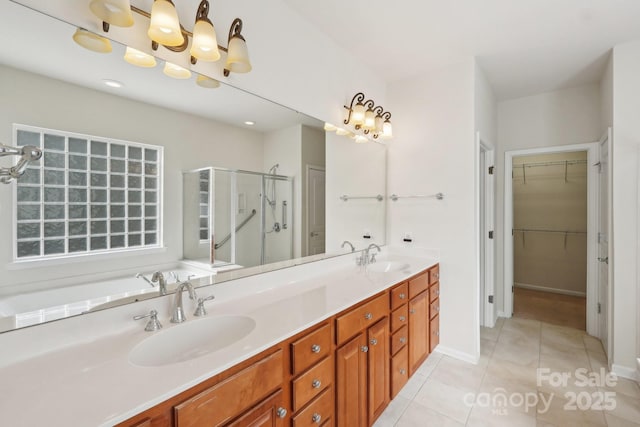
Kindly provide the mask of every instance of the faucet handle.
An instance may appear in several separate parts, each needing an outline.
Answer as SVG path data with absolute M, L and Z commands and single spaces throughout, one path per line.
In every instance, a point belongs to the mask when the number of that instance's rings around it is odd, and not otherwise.
M 161 329 L 163 325 L 159 321 L 157 317 L 158 313 L 156 310 L 151 310 L 148 314 L 144 315 L 140 315 L 133 317 L 133 320 L 140 320 L 148 317 L 149 320 L 145 327 L 145 331 L 155 331 Z
M 207 312 L 204 306 L 204 302 L 215 299 L 215 295 L 211 295 L 205 298 L 198 298 L 197 305 L 197 307 L 194 313 L 194 316 L 203 316 L 207 315 Z
M 370 257 L 370 258 L 369 262 L 371 263 L 375 263 L 376 261 L 376 257 L 377 253 L 372 253 Z

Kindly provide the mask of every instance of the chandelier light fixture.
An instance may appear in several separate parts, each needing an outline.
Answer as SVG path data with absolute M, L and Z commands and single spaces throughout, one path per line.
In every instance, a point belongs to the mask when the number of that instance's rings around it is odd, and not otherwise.
M 356 143 L 364 143 L 372 140 L 387 139 L 392 138 L 393 134 L 391 120 L 391 113 L 387 111 L 381 106 L 376 106 L 372 99 L 366 100 L 364 93 L 360 92 L 353 97 L 349 106 L 343 106 L 347 111 L 347 118 L 343 121 L 344 127 L 336 126 L 329 123 L 325 123 L 324 130 L 330 132 L 336 131 L 336 135 L 347 136 L 355 140 Z

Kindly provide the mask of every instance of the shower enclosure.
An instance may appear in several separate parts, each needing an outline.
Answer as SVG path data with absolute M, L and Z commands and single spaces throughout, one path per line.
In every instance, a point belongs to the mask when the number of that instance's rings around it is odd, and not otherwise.
M 249 267 L 293 258 L 293 178 L 277 175 L 277 164 L 267 174 L 254 172 L 216 168 L 211 167 L 183 172 L 183 248 L 184 258 L 209 264 L 216 267 L 231 265 L 242 267 Z

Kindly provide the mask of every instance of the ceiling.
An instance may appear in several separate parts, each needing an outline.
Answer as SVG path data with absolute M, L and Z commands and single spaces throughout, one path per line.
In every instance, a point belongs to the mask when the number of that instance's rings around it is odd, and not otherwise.
M 475 56 L 500 100 L 509 99 L 600 81 L 610 49 L 617 44 L 640 38 L 640 1 L 632 0 L 351 0 L 331 0 L 313 1 L 283 0 L 290 7 L 389 82 L 417 76 L 431 69 L 444 67 Z

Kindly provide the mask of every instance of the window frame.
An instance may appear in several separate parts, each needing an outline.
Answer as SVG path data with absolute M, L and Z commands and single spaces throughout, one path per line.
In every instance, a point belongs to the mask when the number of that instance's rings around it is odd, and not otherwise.
M 40 135 L 39 143 L 44 152 L 44 134 L 65 137 L 65 184 L 60 187 L 65 189 L 65 215 L 64 219 L 65 229 L 64 236 L 58 237 L 65 242 L 65 253 L 45 255 L 43 245 L 40 249 L 40 255 L 32 256 L 18 257 L 18 180 L 12 190 L 12 261 L 13 265 L 26 264 L 55 264 L 57 260 L 95 260 L 130 255 L 131 253 L 142 254 L 156 253 L 165 250 L 163 229 L 164 217 L 163 213 L 164 199 L 164 146 L 148 144 L 114 138 L 28 125 L 13 123 L 12 137 L 15 146 L 18 146 L 18 131 L 34 132 Z M 144 197 L 145 160 L 143 155 L 141 163 L 143 173 L 139 175 L 131 174 L 126 166 L 131 159 L 128 154 L 128 147 L 135 147 L 153 150 L 157 152 L 156 168 L 156 218 L 144 217 L 144 200 L 140 204 L 143 209 L 140 219 L 143 226 L 146 219 L 156 219 L 156 243 L 144 245 L 144 226 L 141 231 L 141 245 L 128 247 L 128 240 L 125 247 L 110 248 L 110 238 L 121 233 L 112 234 L 109 224 L 112 219 L 110 211 L 111 203 L 109 195 L 105 204 L 107 212 L 106 217 L 97 220 L 107 222 L 107 233 L 98 233 L 107 240 L 107 248 L 91 250 L 91 200 L 90 195 L 92 187 L 90 181 L 91 171 L 91 149 L 92 141 L 105 142 L 109 150 L 106 156 L 99 155 L 108 162 L 111 158 L 110 148 L 112 144 L 122 145 L 126 147 L 127 153 L 123 159 L 125 163 L 125 171 L 118 174 L 123 176 L 126 182 L 129 176 L 138 176 L 142 179 L 141 196 Z M 87 239 L 86 251 L 69 252 L 69 241 L 73 236 L 69 235 L 69 189 L 75 187 L 69 185 L 68 179 L 69 167 L 68 162 L 69 158 L 68 141 L 69 137 L 87 140 L 86 167 L 87 181 L 86 185 L 87 201 L 78 203 L 87 206 L 86 222 L 87 230 L 83 237 Z M 44 176 L 44 155 L 36 167 L 40 172 L 40 180 L 38 185 L 33 185 L 41 190 L 40 200 L 33 203 L 41 208 L 38 222 L 41 226 L 39 240 L 44 245 L 45 238 L 43 228 L 45 223 L 44 210 L 45 205 L 44 194 L 45 189 Z M 109 179 L 105 187 L 93 187 L 93 189 L 103 189 L 109 194 L 113 188 Z M 127 211 L 122 219 L 126 224 L 130 219 Z M 127 225 L 122 235 L 126 236 L 129 234 Z M 110 176 L 108 163 L 105 175 Z M 126 183 L 123 191 L 128 192 L 129 188 Z M 124 206 L 129 205 L 126 196 Z

